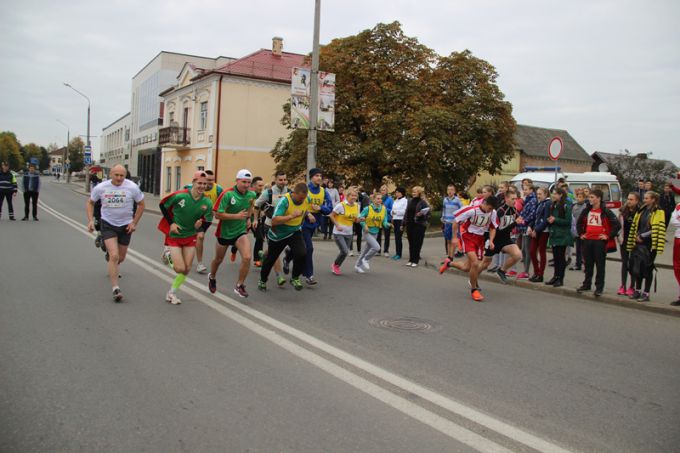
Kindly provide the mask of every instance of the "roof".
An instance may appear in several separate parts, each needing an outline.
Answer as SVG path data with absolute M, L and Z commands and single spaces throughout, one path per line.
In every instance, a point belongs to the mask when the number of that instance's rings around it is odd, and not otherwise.
M 63 156 L 64 153 L 66 149 L 66 147 L 62 147 L 48 153 L 48 155 L 53 156 L 51 155 L 59 156 Z
M 307 56 L 293 53 L 283 52 L 281 56 L 273 54 L 271 50 L 267 49 L 260 49 L 260 50 L 210 71 L 201 74 L 193 79 L 196 80 L 211 74 L 217 74 L 234 75 L 257 79 L 290 83 L 291 79 L 292 67 L 298 67 L 305 66 Z
M 543 128 L 518 124 L 515 134 L 515 141 L 519 150 L 529 156 L 536 157 L 548 157 L 547 150 L 550 140 L 558 135 L 563 141 L 563 150 L 560 159 L 567 159 L 577 161 L 592 163 L 592 159 L 590 156 L 566 130 Z
M 597 151 L 592 154 L 592 158 L 597 161 L 608 163 L 614 162 L 622 157 L 628 156 L 628 154 L 620 153 L 610 153 Z M 635 155 L 631 156 L 651 162 L 656 162 L 663 163 L 663 170 L 673 171 L 677 171 L 677 167 L 672 161 L 660 159 L 653 159 L 648 157 L 646 153 Z
M 102 132 L 103 131 L 109 128 L 119 121 L 130 115 L 130 112 L 127 112 L 127 113 L 118 118 L 108 125 L 102 128 Z

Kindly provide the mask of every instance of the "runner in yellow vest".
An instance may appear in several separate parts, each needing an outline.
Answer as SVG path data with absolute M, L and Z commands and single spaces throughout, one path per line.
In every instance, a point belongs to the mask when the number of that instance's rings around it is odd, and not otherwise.
M 358 192 L 357 187 L 349 187 L 345 193 L 345 200 L 334 207 L 329 218 L 334 223 L 333 233 L 333 237 L 340 252 L 332 265 L 332 272 L 336 275 L 341 275 L 340 267 L 349 253 L 353 236 L 354 224 L 364 220 L 360 217 L 359 206 L 357 202 Z
M 370 270 L 369 262 L 380 250 L 380 245 L 377 239 L 379 232 L 390 227 L 390 223 L 388 222 L 386 209 L 383 205 L 382 194 L 378 193 L 373 193 L 371 197 L 371 203 L 363 209 L 359 217 L 365 219 L 361 222 L 361 226 L 364 232 L 364 239 L 365 245 L 355 265 L 355 270 L 358 274 Z

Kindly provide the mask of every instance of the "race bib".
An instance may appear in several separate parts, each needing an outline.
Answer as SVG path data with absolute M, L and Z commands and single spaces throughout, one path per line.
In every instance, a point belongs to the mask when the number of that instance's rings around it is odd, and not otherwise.
M 123 190 L 113 190 L 105 192 L 102 198 L 102 205 L 108 208 L 121 208 L 125 207 L 126 203 L 127 192 Z

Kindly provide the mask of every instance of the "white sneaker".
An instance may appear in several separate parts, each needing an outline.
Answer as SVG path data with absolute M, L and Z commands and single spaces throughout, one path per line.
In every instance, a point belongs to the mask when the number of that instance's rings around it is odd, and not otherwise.
M 414 264 L 411 262 L 409 262 L 405 264 L 405 266 L 410 267 Z
M 354 256 L 354 252 L 352 251 L 350 251 L 348 255 L 349 256 L 351 257 Z
M 387 253 L 383 253 L 384 258 L 385 257 L 388 257 L 389 259 L 390 255 L 390 254 L 386 252 Z
M 419 265 L 416 263 L 411 263 L 410 267 L 415 268 Z
M 365 272 L 359 264 L 358 264 L 354 266 L 355 271 L 358 273 L 365 273 Z
M 181 301 L 174 292 L 170 291 L 166 294 L 166 298 L 165 300 L 171 304 L 176 305 L 181 304 Z
M 206 274 L 208 270 L 206 266 L 202 263 L 198 263 L 196 270 L 198 274 Z
M 358 265 L 360 266 L 366 271 L 370 270 L 370 266 L 368 262 L 364 258 Z

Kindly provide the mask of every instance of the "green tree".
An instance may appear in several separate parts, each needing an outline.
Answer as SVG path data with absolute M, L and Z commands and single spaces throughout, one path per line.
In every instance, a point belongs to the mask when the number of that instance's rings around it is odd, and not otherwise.
M 7 131 L 3 132 L 0 132 L 0 161 L 4 161 L 8 162 L 12 170 L 17 171 L 24 167 L 24 159 L 21 153 L 21 146 L 14 133 Z
M 44 170 L 48 170 L 50 167 L 50 157 L 48 151 L 48 149 L 42 146 L 40 146 L 40 153 L 41 151 L 40 162 L 39 167 L 41 171 Z
M 430 192 L 439 193 L 450 181 L 465 187 L 470 176 L 482 170 L 496 171 L 513 155 L 513 135 L 515 127 L 511 105 L 505 101 L 496 81 L 497 74 L 491 65 L 466 51 L 441 57 L 415 39 L 404 35 L 398 22 L 379 24 L 354 36 L 333 40 L 320 51 L 320 65 L 323 70 L 336 73 L 335 132 L 319 132 L 317 160 L 320 167 L 331 176 L 375 188 L 387 178 L 404 185 L 422 184 Z M 279 140 L 272 153 L 278 167 L 294 177 L 303 175 L 306 162 L 306 130 L 293 130 L 288 137 Z M 283 124 L 290 128 L 289 104 L 284 106 Z
M 26 163 L 30 163 L 31 159 L 34 158 L 38 159 L 39 162 L 42 156 L 40 147 L 34 143 L 30 143 L 21 147 L 21 152 Z
M 69 171 L 74 172 L 78 172 L 82 170 L 84 166 L 84 144 L 83 140 L 79 137 L 74 137 L 70 142 L 68 148 L 68 154 L 70 162 L 70 167 Z

